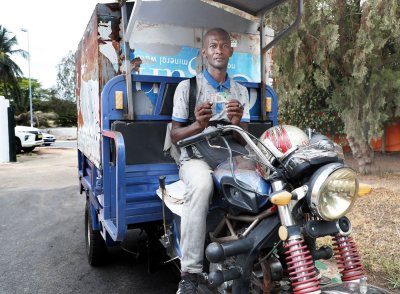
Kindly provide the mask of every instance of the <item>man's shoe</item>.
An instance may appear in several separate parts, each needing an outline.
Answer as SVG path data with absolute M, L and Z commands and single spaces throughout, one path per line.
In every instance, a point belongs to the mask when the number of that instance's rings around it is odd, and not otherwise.
M 198 290 L 198 275 L 196 274 L 188 274 L 184 276 L 183 276 L 179 284 L 178 291 L 177 290 L 176 294 L 196 294 L 198 293 L 197 288 Z

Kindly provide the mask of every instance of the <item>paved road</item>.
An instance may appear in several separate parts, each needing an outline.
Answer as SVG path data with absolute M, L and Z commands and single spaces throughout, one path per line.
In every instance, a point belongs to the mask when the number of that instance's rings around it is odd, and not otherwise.
M 77 141 L 75 140 L 55 140 L 57 141 L 53 143 L 52 142 L 50 146 L 43 146 L 39 148 L 76 148 L 77 146 Z
M 41 148 L 31 153 L 18 155 L 17 163 L 9 164 L 0 164 L 0 293 L 144 293 L 175 293 L 178 281 L 176 273 L 172 267 L 165 267 L 152 274 L 147 273 L 146 258 L 137 259 L 121 250 L 113 250 L 111 263 L 102 267 L 96 268 L 89 266 L 86 260 L 84 238 L 84 197 L 79 194 L 77 175 L 76 149 Z

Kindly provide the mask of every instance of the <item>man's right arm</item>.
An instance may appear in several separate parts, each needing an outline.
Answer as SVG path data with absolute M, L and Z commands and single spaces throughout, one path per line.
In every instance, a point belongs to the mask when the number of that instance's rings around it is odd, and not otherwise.
M 171 140 L 173 144 L 176 144 L 178 141 L 191 136 L 199 133 L 203 130 L 199 124 L 198 125 L 197 121 L 188 126 L 187 127 L 185 123 L 178 122 L 176 121 L 172 121 L 171 136 Z
M 172 143 L 175 144 L 180 140 L 192 136 L 201 132 L 207 127 L 210 119 L 212 115 L 212 108 L 211 110 L 212 103 L 207 102 L 198 106 L 195 111 L 195 115 L 196 121 L 189 125 L 185 123 L 172 120 L 171 137 Z

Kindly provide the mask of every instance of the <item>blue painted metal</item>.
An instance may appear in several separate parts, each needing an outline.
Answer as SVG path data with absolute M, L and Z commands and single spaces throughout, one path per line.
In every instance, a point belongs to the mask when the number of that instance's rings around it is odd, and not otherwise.
M 174 241 L 174 247 L 177 252 L 177 254 L 179 257 L 183 257 L 182 256 L 180 248 L 180 232 L 178 230 L 178 226 L 175 219 L 173 221 L 174 238 L 173 243 Z
M 91 220 L 93 230 L 100 230 L 100 227 L 96 211 L 96 209 L 93 204 L 93 201 L 89 202 L 91 203 L 90 206 L 92 219 Z
M 268 118 L 272 121 L 272 125 L 275 126 L 278 124 L 278 98 L 277 94 L 273 89 L 273 88 L 267 85 L 266 94 L 267 97 L 271 97 L 272 99 L 272 112 L 268 114 Z
M 162 101 L 163 103 L 162 99 L 157 99 L 155 105 L 154 113 L 159 114 L 160 114 L 161 111 Z M 159 93 L 164 93 L 166 90 L 166 84 L 164 83 L 162 83 L 160 84 Z
M 124 115 L 123 110 L 115 110 L 113 104 L 115 91 L 122 91 L 124 98 L 124 109 L 127 109 L 127 96 L 124 76 L 120 75 L 115 77 L 108 82 L 105 86 L 102 93 L 102 129 L 111 129 L 111 122 L 117 120 L 124 120 Z M 155 83 L 159 84 L 159 90 L 156 99 L 154 111 L 152 115 L 137 115 L 134 120 L 161 120 L 170 121 L 172 116 L 163 116 L 159 115 L 163 96 L 163 92 L 166 84 L 176 84 L 185 79 L 176 77 L 147 76 L 137 75 L 132 75 L 133 84 L 133 88 L 136 89 L 135 84 L 136 82 L 153 84 Z
M 123 137 L 121 133 L 115 131 L 103 130 L 102 154 L 103 172 L 103 177 L 108 180 L 104 180 L 104 209 L 101 221 L 109 234 L 114 241 L 122 241 L 125 236 L 127 228 L 125 215 L 126 211 L 125 177 L 125 147 Z M 115 165 L 111 164 L 110 155 L 110 139 L 112 139 L 115 145 L 116 153 Z M 115 215 L 112 214 L 110 209 L 105 209 L 108 207 L 116 207 Z M 111 171 L 115 172 L 115 177 L 111 176 Z M 105 195 L 107 190 L 108 192 L 109 196 Z M 111 180 L 115 178 L 115 182 Z
M 113 48 L 113 42 L 119 42 L 115 38 L 120 37 L 118 23 L 120 19 L 120 12 L 116 5 L 99 5 L 93 15 L 77 53 L 77 62 L 80 79 L 77 87 L 79 94 L 78 129 L 81 138 L 78 153 L 78 162 L 81 191 L 85 190 L 91 204 L 93 229 L 100 230 L 107 243 L 111 240 L 117 242 L 124 238 L 128 225 L 137 224 L 162 220 L 161 202 L 155 192 L 158 187 L 158 176 L 166 176 L 166 185 L 179 179 L 177 166 L 173 164 L 150 164 L 126 165 L 126 153 L 124 139 L 121 133 L 112 131 L 112 122 L 117 121 L 127 121 L 125 115 L 128 105 L 125 75 L 118 75 L 120 71 L 119 65 L 122 60 L 121 51 L 106 56 L 101 54 L 111 51 L 101 49 Z M 149 75 L 140 75 L 132 74 L 132 87 L 134 94 L 140 90 L 144 92 L 153 106 L 147 114 L 136 113 L 134 122 L 145 121 L 171 121 L 171 115 L 160 115 L 162 108 L 164 95 L 168 84 L 177 84 L 186 78 Z M 260 83 L 244 81 L 237 80 L 248 89 L 252 107 L 250 111 L 252 121 L 262 121 L 261 96 Z M 272 98 L 272 112 L 267 114 L 267 118 L 276 126 L 278 105 L 276 93 L 267 86 L 267 96 Z M 121 91 L 123 95 L 123 110 L 115 108 L 115 91 Z M 244 69 L 238 62 L 235 69 L 241 72 L 246 71 L 252 71 L 251 67 Z M 98 28 L 101 20 L 103 29 L 99 33 Z M 115 159 L 111 157 L 111 151 L 115 152 Z M 232 77 L 237 72 L 229 72 Z M 107 35 L 110 29 L 113 34 Z M 249 59 L 251 65 L 254 59 Z
M 104 210 L 103 214 L 104 226 L 114 241 L 120 241 L 124 238 L 127 229 L 126 224 L 125 209 L 126 205 L 125 182 L 125 143 L 121 133 L 108 130 L 103 130 L 102 156 L 103 168 L 103 175 L 106 180 L 104 183 L 104 194 L 108 190 L 110 197 L 112 194 L 113 198 L 104 196 Z M 116 165 L 111 164 L 110 155 L 110 138 L 114 141 L 116 153 L 115 158 Z M 105 208 L 109 206 L 115 208 L 115 215 L 109 210 Z M 110 172 L 114 172 L 115 176 L 111 177 Z M 108 181 L 108 179 L 115 179 L 115 181 Z
M 87 194 L 86 194 L 89 199 L 91 205 L 92 213 L 92 226 L 94 230 L 100 230 L 101 228 L 100 223 L 97 216 L 96 211 L 102 208 L 96 196 L 97 196 L 95 186 L 96 188 L 95 179 L 97 178 L 98 172 L 97 168 L 94 165 L 79 149 L 78 151 L 78 172 L 80 180 L 80 184 L 83 186 L 83 190 L 85 190 Z
M 160 120 L 167 121 L 171 121 L 171 116 L 167 115 L 160 115 L 162 100 L 167 84 L 177 84 L 185 78 L 174 77 L 152 76 L 132 75 L 133 85 L 133 89 L 136 89 L 135 83 L 150 84 L 148 85 L 158 84 L 157 93 L 146 93 L 149 95 L 153 96 L 154 104 L 153 114 L 149 115 L 136 115 L 134 120 L 143 121 L 153 120 L 160 121 Z M 125 80 L 123 76 L 116 76 L 107 83 L 104 88 L 102 94 L 102 129 L 110 129 L 112 121 L 124 119 L 124 115 L 123 110 L 118 110 L 114 109 L 114 95 L 115 91 L 122 91 L 124 96 L 124 109 L 127 109 L 127 98 Z M 251 111 L 251 121 L 261 121 L 260 96 L 260 83 L 246 82 L 239 81 L 239 83 L 248 88 L 249 92 L 253 89 L 257 92 L 257 99 Z M 272 112 L 267 114 L 267 118 L 273 122 L 273 126 L 277 124 L 277 118 L 278 102 L 276 92 L 269 86 L 267 86 L 267 97 L 272 97 Z
M 98 211 L 99 223 L 97 219 L 93 219 L 94 228 L 100 229 L 105 239 L 109 236 L 113 241 L 121 241 L 125 236 L 128 225 L 144 223 L 152 221 L 162 220 L 162 211 L 161 202 L 156 195 L 155 192 L 158 187 L 158 177 L 162 175 L 166 176 L 166 184 L 179 180 L 177 165 L 173 164 L 151 164 L 125 165 L 125 146 L 122 134 L 111 130 L 112 121 L 124 121 L 124 111 L 115 109 L 115 91 L 122 91 L 124 98 L 123 104 L 125 109 L 127 108 L 127 98 L 125 80 L 123 76 L 115 76 L 104 86 L 101 96 L 102 164 L 100 173 L 94 165 L 82 154 L 78 154 L 81 183 L 89 192 L 89 197 L 93 206 L 94 212 Z M 157 91 L 153 94 L 152 103 L 154 103 L 153 113 L 149 115 L 137 115 L 134 120 L 139 121 L 159 120 L 170 121 L 172 116 L 166 115 L 160 115 L 162 101 L 167 84 L 178 84 L 184 78 L 175 77 L 147 76 L 133 75 L 133 89 L 136 89 L 135 83 L 141 83 L 140 88 L 145 84 L 147 88 L 153 88 L 154 84 L 158 84 Z M 268 116 L 275 126 L 277 122 L 277 95 L 271 88 L 267 87 L 267 95 L 272 98 L 273 111 Z M 258 92 L 256 105 L 260 105 L 259 101 L 260 97 L 259 83 L 239 82 L 249 89 L 249 93 L 253 89 Z M 253 109 L 258 112 L 251 116 L 252 120 L 261 121 L 261 109 Z M 115 146 L 115 162 L 110 158 L 112 141 Z M 93 188 L 97 185 L 102 186 L 97 190 Z

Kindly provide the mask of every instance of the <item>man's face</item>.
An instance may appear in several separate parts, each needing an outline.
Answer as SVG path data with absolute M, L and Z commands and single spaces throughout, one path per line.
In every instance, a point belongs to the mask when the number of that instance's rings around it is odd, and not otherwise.
M 233 53 L 233 49 L 231 46 L 230 41 L 225 36 L 215 32 L 210 34 L 206 37 L 204 45 L 202 49 L 202 55 L 207 59 L 209 66 L 219 70 L 227 68 L 228 62 Z

